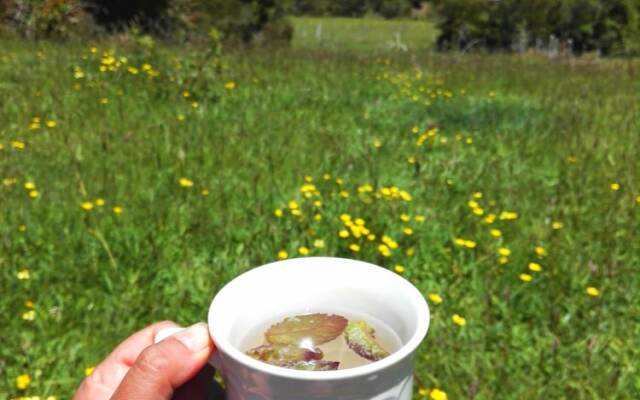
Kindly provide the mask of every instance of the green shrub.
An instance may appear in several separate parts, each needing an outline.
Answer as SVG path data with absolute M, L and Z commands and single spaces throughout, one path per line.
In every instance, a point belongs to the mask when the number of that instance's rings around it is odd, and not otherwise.
M 541 42 L 545 43 L 552 36 L 565 43 L 570 43 L 574 51 L 583 52 L 599 50 L 606 54 L 637 52 L 640 6 L 640 0 L 534 0 L 527 1 L 509 0 L 493 1 L 481 0 L 434 0 L 439 17 L 439 28 L 441 33 L 438 39 L 438 48 L 443 49 L 462 49 L 475 45 L 479 45 L 489 50 L 508 50 L 517 41 L 529 46 Z
M 80 0 L 0 0 L 0 22 L 4 30 L 12 31 L 23 37 L 34 39 L 47 37 L 66 38 L 79 34 L 85 34 L 91 30 L 93 23 Z

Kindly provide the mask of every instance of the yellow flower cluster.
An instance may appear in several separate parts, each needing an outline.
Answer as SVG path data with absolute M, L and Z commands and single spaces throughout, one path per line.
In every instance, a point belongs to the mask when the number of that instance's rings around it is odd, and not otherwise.
M 467 239 L 460 238 L 456 238 L 455 237 L 454 242 L 457 246 L 472 249 L 476 247 L 477 247 L 477 243 L 475 241 Z
M 389 187 L 382 187 L 378 193 L 385 199 L 399 199 L 404 201 L 409 202 L 413 200 L 413 198 L 410 193 L 395 186 Z

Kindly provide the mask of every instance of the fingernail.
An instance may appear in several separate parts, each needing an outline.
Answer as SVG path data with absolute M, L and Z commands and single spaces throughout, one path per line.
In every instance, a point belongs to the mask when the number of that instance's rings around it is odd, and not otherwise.
M 178 326 L 173 326 L 175 327 L 170 327 L 164 328 L 158 331 L 155 336 L 154 339 L 154 344 L 156 344 L 170 336 L 175 334 L 176 333 L 184 330 L 185 328 Z
M 191 352 L 196 353 L 209 348 L 210 340 L 208 329 L 206 324 L 201 322 L 202 323 L 197 323 L 186 329 L 176 333 L 173 336 L 187 347 Z

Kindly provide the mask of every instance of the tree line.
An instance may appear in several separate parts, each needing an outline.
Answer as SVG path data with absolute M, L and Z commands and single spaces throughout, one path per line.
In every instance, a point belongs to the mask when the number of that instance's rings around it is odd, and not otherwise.
M 291 15 L 397 18 L 409 17 L 415 9 L 428 9 L 440 32 L 436 46 L 442 50 L 460 50 L 481 49 L 491 51 L 501 51 L 545 45 L 554 41 L 576 52 L 598 51 L 604 54 L 637 54 L 640 50 L 640 0 L 392 0 L 0 0 L 0 34 L 10 32 L 31 38 L 62 37 L 113 32 L 133 26 L 157 36 L 182 40 L 199 33 L 208 33 L 212 27 L 223 33 L 225 37 L 243 42 L 252 42 L 257 36 L 270 41 L 288 42 L 293 34 L 293 27 L 285 17 Z

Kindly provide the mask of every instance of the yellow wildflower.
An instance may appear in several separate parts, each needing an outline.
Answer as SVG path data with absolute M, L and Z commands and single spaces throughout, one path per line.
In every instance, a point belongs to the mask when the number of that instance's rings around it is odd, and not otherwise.
M 322 201 L 320 200 L 315 200 L 313 204 L 314 206 L 314 207 L 318 208 L 322 207 Z
M 53 120 L 48 120 L 46 123 L 47 128 L 51 128 L 51 129 L 56 127 L 57 126 L 57 122 Z
M 304 256 L 308 255 L 310 251 L 307 247 L 303 246 L 302 246 L 300 247 L 299 247 L 298 251 L 300 255 Z
M 411 131 L 413 134 L 417 134 L 419 132 L 419 128 L 415 126 L 411 129 Z
M 228 90 L 232 90 L 236 88 L 236 83 L 233 81 L 229 81 L 225 83 L 224 87 Z
M 416 222 L 420 222 L 420 223 L 425 221 L 426 219 L 427 218 L 423 215 L 416 215 L 414 218 L 414 219 Z
M 25 268 L 19 271 L 18 271 L 16 275 L 19 280 L 29 280 L 31 277 L 30 271 L 27 269 Z
M 294 209 L 290 211 L 293 216 L 301 216 L 301 214 L 302 214 L 300 209 Z
M 194 185 L 193 181 L 187 178 L 183 177 L 181 178 L 180 178 L 178 182 L 181 187 L 185 188 L 189 188 L 193 186 Z
M 489 214 L 484 218 L 484 222 L 488 224 L 490 224 L 494 223 L 495 219 L 496 219 L 496 215 L 492 213 L 490 214 Z
M 25 182 L 24 186 L 25 190 L 31 191 L 29 190 L 35 190 L 36 188 L 36 186 L 34 182 L 28 181 L 29 182 Z
M 178 115 L 177 113 L 176 119 L 181 122 L 185 120 L 185 118 L 186 118 L 184 114 L 179 113 Z
M 316 221 L 320 221 L 322 219 L 322 215 L 318 213 L 314 215 L 314 220 Z
M 207 189 L 202 189 L 201 191 L 201 195 L 204 196 L 208 196 L 209 194 L 209 190 Z
M 24 306 L 31 309 L 34 308 L 34 304 L 32 300 L 28 299 L 29 300 L 26 300 L 24 304 L 26 305 Z
M 103 198 L 98 198 L 96 199 L 95 200 L 95 205 L 99 207 L 105 206 L 106 202 Z
M 401 265 L 395 265 L 394 270 L 398 273 L 404 273 L 405 271 L 405 267 Z
M 283 216 L 283 210 L 279 208 L 276 208 L 274 211 L 274 215 L 279 218 Z
M 190 91 L 189 90 L 185 90 L 182 92 L 182 96 L 185 98 L 189 98 L 191 95 Z
M 100 103 L 104 105 L 108 104 L 109 101 L 108 98 L 101 98 L 100 101 Z
M 30 198 L 36 199 L 35 198 L 39 197 L 39 191 L 35 190 L 31 190 L 28 194 Z
M 373 146 L 376 148 L 378 148 L 382 147 L 383 144 L 382 143 L 378 138 L 375 138 L 373 141 Z
M 112 210 L 114 214 L 118 215 L 123 213 L 123 208 L 119 206 L 114 206 Z
M 498 238 L 502 236 L 502 233 L 500 229 L 491 229 L 490 232 L 491 236 Z
M 288 205 L 289 209 L 294 210 L 299 208 L 299 204 L 294 200 L 290 200 L 288 203 Z
M 278 258 L 283 260 L 288 258 L 288 254 L 286 250 L 283 249 L 278 252 Z
M 469 208 L 470 208 L 474 209 L 479 207 L 479 204 L 474 200 L 469 200 L 467 204 Z
M 475 241 L 471 240 L 465 240 L 464 243 L 464 247 L 470 248 L 472 249 L 476 247 L 477 245 L 477 243 Z
M 21 318 L 26 321 L 33 321 L 35 318 L 35 314 L 36 314 L 35 310 L 27 310 L 29 311 L 25 311 L 22 315 Z
M 499 255 L 503 256 L 508 257 L 511 253 L 510 249 L 504 247 L 500 247 L 498 251 Z
M 357 244 L 354 243 L 349 246 L 349 249 L 354 252 L 359 252 L 360 250 L 360 246 Z
M 558 221 L 554 221 L 552 224 L 552 228 L 555 230 L 559 230 L 563 228 L 564 227 L 563 223 Z
M 532 276 L 528 274 L 524 273 L 523 273 L 519 275 L 519 279 L 522 281 L 526 283 L 531 281 L 532 280 Z
M 411 218 L 409 215 L 405 214 L 401 214 L 400 218 L 401 220 L 401 221 L 405 222 L 409 222 Z
M 340 197 L 344 198 L 348 198 L 349 197 L 349 193 L 346 191 L 340 191 L 339 193 Z
M 412 201 L 412 196 L 406 191 L 403 190 L 399 192 L 399 195 L 401 199 L 408 202 Z
M 23 150 L 26 146 L 26 144 L 24 142 L 20 141 L 12 141 L 12 147 L 17 150 Z
M 540 264 L 534 262 L 530 262 L 528 265 L 529 270 L 533 272 L 538 272 L 542 270 L 542 268 Z
M 325 241 L 321 239 L 318 239 L 313 242 L 314 247 L 315 247 L 320 249 L 325 247 Z
M 323 179 L 328 181 L 329 180 L 331 179 L 331 175 L 329 173 L 325 173 L 324 175 L 323 173 Z
M 84 369 L 84 372 L 85 376 L 88 376 L 92 374 L 95 369 L 95 367 L 88 367 Z
M 587 287 L 586 290 L 586 292 L 589 296 L 594 297 L 598 297 L 600 294 L 600 290 L 594 287 Z
M 413 229 L 409 227 L 405 227 L 403 230 L 403 232 L 406 236 L 410 236 L 413 235 Z
M 616 191 L 620 190 L 621 186 L 619 183 L 615 182 L 613 183 L 611 183 L 610 188 L 612 191 Z
M 25 232 L 27 230 L 27 226 L 23 224 L 19 224 L 21 225 L 18 225 L 17 230 L 21 232 Z
M 19 375 L 16 379 L 16 387 L 20 390 L 26 390 L 30 385 L 32 381 L 32 380 L 29 374 L 21 374 L 23 375 Z
M 407 162 L 410 164 L 415 164 L 416 162 L 416 158 L 413 156 L 411 156 L 407 158 Z
M 94 208 L 94 204 L 90 201 L 86 201 L 82 203 L 81 203 L 80 207 L 84 210 L 86 211 L 90 211 Z
M 499 219 L 502 220 L 514 220 L 518 218 L 518 213 L 516 212 L 508 211 L 504 211 L 500 213 Z
M 386 257 L 388 257 L 391 255 L 391 251 L 389 247 L 388 246 L 384 244 L 380 244 L 378 247 L 378 252 L 379 250 L 380 254 Z
M 192 108 L 198 108 L 199 106 L 199 102 L 195 101 L 191 103 Z
M 338 234 L 340 238 L 348 238 L 349 236 L 349 231 L 345 229 L 341 229 Z
M 425 388 L 419 388 L 418 393 L 420 396 L 425 397 L 429 394 L 429 390 Z
M 374 234 L 368 234 L 367 236 L 367 240 L 370 241 L 374 241 L 376 239 L 376 235 Z
M 342 178 L 336 178 L 336 184 L 341 185 L 343 185 L 344 181 Z
M 466 319 L 461 316 L 458 314 L 454 314 L 452 317 L 452 319 L 453 323 L 461 327 L 465 326 L 466 324 Z
M 537 246 L 536 248 L 535 246 L 535 252 L 538 257 L 545 257 L 547 254 L 547 252 L 545 248 L 541 246 Z
M 480 216 L 482 216 L 484 214 L 484 210 L 481 208 L 474 208 L 472 211 L 475 215 Z
M 447 393 L 439 389 L 435 388 L 430 393 L 430 399 L 433 400 L 448 400 Z
M 472 194 L 473 198 L 478 199 L 482 198 L 483 197 L 483 193 L 481 192 L 476 192 Z
M 442 303 L 443 299 L 442 298 L 439 294 L 435 293 L 430 293 L 428 296 L 429 300 L 433 303 L 435 304 L 439 304 Z

